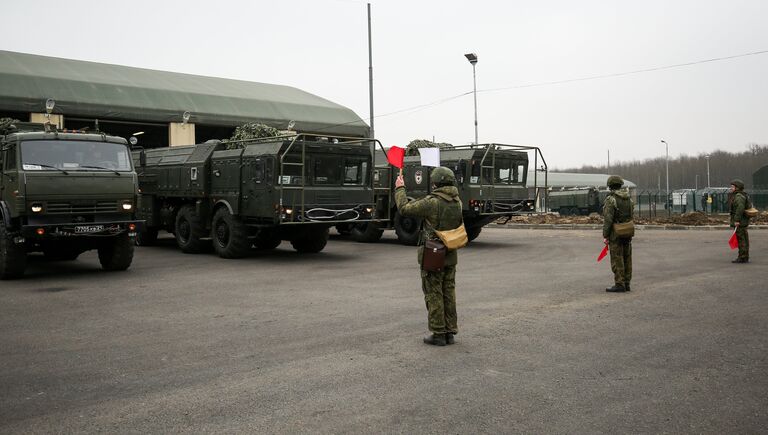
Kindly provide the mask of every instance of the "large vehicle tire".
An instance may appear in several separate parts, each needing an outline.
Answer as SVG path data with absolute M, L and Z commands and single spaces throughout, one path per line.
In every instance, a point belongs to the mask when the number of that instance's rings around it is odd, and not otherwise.
M 135 241 L 137 246 L 152 246 L 156 244 L 158 237 L 159 230 L 157 228 L 153 228 L 145 227 L 143 230 L 138 232 L 136 236 Z
M 372 222 L 367 222 L 354 225 L 351 230 L 351 235 L 355 241 L 365 243 L 371 243 L 379 241 L 383 234 L 383 230 L 378 227 L 376 223 Z
M 214 215 L 211 234 L 214 249 L 220 257 L 232 259 L 245 257 L 250 253 L 251 242 L 248 238 L 248 230 L 246 225 L 238 218 L 232 215 L 227 208 L 221 207 Z
M 420 234 L 421 224 L 421 219 L 402 216 L 398 211 L 394 218 L 394 225 L 396 234 L 401 244 L 415 246 L 418 242 Z
M 45 249 L 44 249 L 43 253 L 46 259 L 53 261 L 75 261 L 84 250 L 68 247 L 50 247 Z
M 98 257 L 103 269 L 109 271 L 123 271 L 129 268 L 132 262 L 135 246 L 135 242 L 129 237 L 127 233 L 123 233 L 98 248 Z
M 470 242 L 474 240 L 479 236 L 481 232 L 483 227 L 481 226 L 476 226 L 478 227 L 466 228 L 467 235 Z
M 201 238 L 204 237 L 204 228 L 199 217 L 195 212 L 194 207 L 190 205 L 186 205 L 181 208 L 177 214 L 175 222 L 175 237 L 178 245 L 182 252 L 195 254 L 201 252 L 202 248 Z
M 0 279 L 5 280 L 22 278 L 26 266 L 27 254 L 23 247 L 15 244 L 7 231 L 1 217 L 0 218 Z
M 255 249 L 264 250 L 269 250 L 277 248 L 282 242 L 282 240 L 279 234 L 267 231 L 263 231 L 258 234 L 254 242 Z
M 322 227 L 320 228 L 306 228 L 295 238 L 291 240 L 291 244 L 296 251 L 300 253 L 317 253 L 323 250 L 327 243 L 329 236 L 329 231 L 327 227 Z

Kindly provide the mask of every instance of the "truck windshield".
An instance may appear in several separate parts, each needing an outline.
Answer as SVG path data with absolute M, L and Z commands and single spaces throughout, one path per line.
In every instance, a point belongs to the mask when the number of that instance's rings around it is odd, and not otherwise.
M 527 166 L 524 161 L 518 161 L 510 159 L 497 158 L 495 162 L 494 168 L 490 168 L 490 162 L 486 163 L 489 167 L 482 168 L 484 184 L 523 184 L 525 180 Z M 472 172 L 471 183 L 479 183 L 480 165 L 480 159 L 472 161 Z
M 24 171 L 49 171 L 53 170 L 74 171 L 131 171 L 130 156 L 126 145 L 115 143 L 80 141 L 52 140 L 23 141 L 20 146 L 22 167 Z

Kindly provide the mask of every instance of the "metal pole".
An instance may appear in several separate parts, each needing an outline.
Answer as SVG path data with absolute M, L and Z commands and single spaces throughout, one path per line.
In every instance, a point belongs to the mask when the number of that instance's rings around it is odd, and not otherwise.
M 369 118 L 370 126 L 370 136 L 375 138 L 374 125 L 374 109 L 373 86 L 373 78 L 372 55 L 371 9 L 371 4 L 369 3 L 367 4 L 368 26 L 368 37 L 369 59 L 369 98 L 370 120 Z
M 671 212 L 672 204 L 669 203 L 669 161 L 668 144 L 664 139 L 660 141 L 665 144 L 666 154 L 666 196 L 665 201 L 666 207 L 668 211 L 668 215 L 671 216 Z
M 475 63 L 472 63 L 473 71 L 473 83 L 474 105 L 474 116 L 475 138 L 475 145 L 479 144 L 478 139 L 478 130 L 477 107 L 477 100 L 476 77 L 476 70 Z
M 707 168 L 707 188 L 709 188 L 711 187 L 710 180 L 710 155 L 706 155 L 705 158 L 706 158 Z

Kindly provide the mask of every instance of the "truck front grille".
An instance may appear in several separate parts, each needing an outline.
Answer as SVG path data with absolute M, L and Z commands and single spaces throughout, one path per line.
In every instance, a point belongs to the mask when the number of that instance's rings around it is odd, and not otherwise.
M 45 212 L 49 214 L 90 214 L 116 211 L 118 205 L 116 202 L 108 201 L 104 201 L 87 204 L 74 204 L 66 202 L 48 202 L 45 208 Z

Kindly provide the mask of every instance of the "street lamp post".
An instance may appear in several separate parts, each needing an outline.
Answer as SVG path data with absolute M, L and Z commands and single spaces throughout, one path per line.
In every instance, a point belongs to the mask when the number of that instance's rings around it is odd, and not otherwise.
M 478 56 L 474 53 L 465 54 L 465 56 L 472 66 L 473 70 L 473 84 L 474 106 L 474 117 L 475 139 L 475 144 L 478 144 L 478 131 L 477 108 L 477 99 L 476 76 L 476 69 L 475 67 L 478 61 Z
M 711 187 L 710 182 L 710 155 L 708 154 L 704 157 L 706 158 L 707 170 L 707 188 L 709 188 Z
M 661 142 L 665 144 L 666 154 L 666 197 L 665 202 L 666 200 L 667 204 L 668 215 L 671 215 L 671 204 L 669 204 L 669 193 L 670 195 L 669 188 L 669 160 L 668 145 L 666 141 L 665 140 L 661 140 Z

